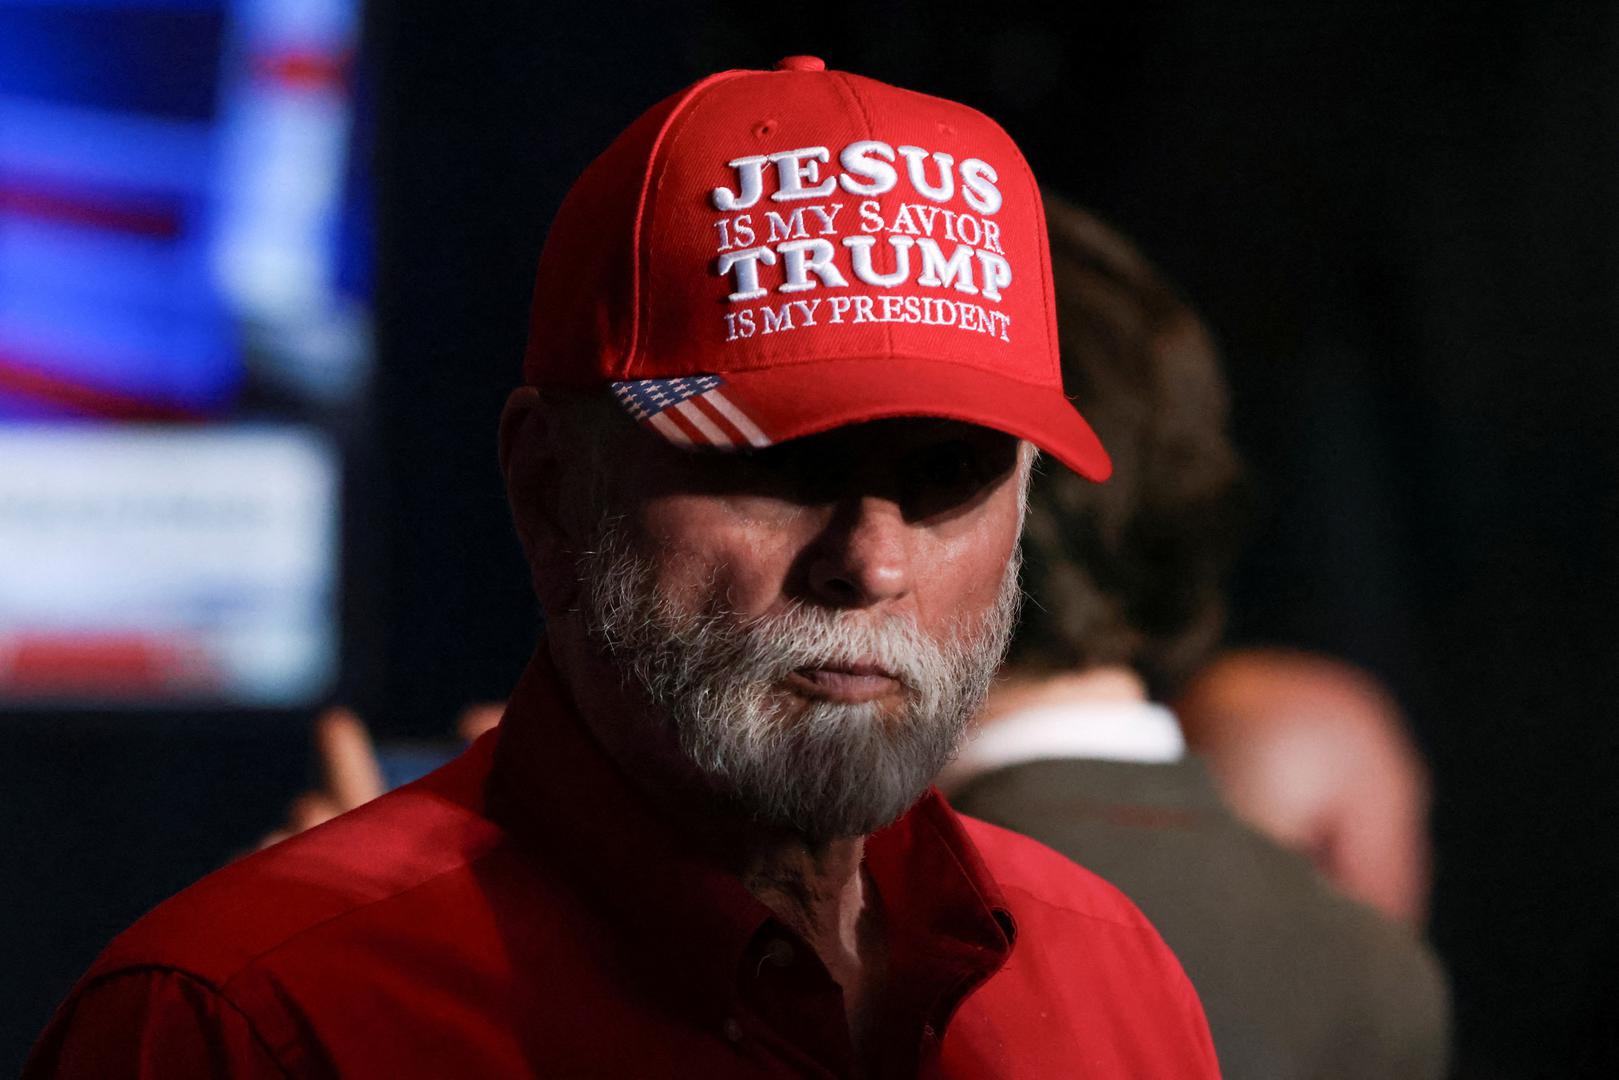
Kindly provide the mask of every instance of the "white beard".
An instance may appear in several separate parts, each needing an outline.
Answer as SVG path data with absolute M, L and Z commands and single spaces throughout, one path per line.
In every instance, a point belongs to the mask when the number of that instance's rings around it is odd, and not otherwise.
M 1007 647 L 1021 602 L 1016 554 L 1006 569 L 996 603 L 974 626 L 954 625 L 949 643 L 935 642 L 904 617 L 799 605 L 774 617 L 742 618 L 725 609 L 717 596 L 702 611 L 680 611 L 658 590 L 652 569 L 608 523 L 600 531 L 600 542 L 579 558 L 586 628 L 632 689 L 670 722 L 680 749 L 721 800 L 760 823 L 794 832 L 812 843 L 867 834 L 895 820 L 916 802 L 959 748 L 967 722 L 979 710 Z M 879 702 L 849 703 L 795 698 L 783 685 L 794 670 L 874 662 L 899 678 L 902 703 L 897 712 Z

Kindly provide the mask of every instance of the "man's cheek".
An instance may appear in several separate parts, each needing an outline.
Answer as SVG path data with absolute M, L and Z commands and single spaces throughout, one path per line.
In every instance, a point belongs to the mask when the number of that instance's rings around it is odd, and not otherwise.
M 794 562 L 791 539 L 784 533 L 742 529 L 722 535 L 705 553 L 702 584 L 718 609 L 750 619 L 779 614 L 788 591 L 787 576 Z
M 782 596 L 781 578 L 752 558 L 726 561 L 716 564 L 713 571 L 711 591 L 717 608 L 746 619 L 752 619 L 775 614 L 778 599 Z
M 665 550 L 658 560 L 658 587 L 660 595 L 679 611 L 690 614 L 734 613 L 744 615 L 754 614 L 750 603 L 753 585 L 736 561 L 719 552 L 699 551 Z
M 982 537 L 975 543 L 963 546 L 948 560 L 940 559 L 931 575 L 955 582 L 957 605 L 968 610 L 981 610 L 995 604 L 1003 584 L 1013 550 L 1009 538 L 991 533 Z

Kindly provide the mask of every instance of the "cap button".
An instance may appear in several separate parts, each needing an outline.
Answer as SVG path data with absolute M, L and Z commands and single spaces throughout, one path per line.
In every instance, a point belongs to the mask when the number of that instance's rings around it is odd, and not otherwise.
M 813 72 L 824 71 L 826 66 L 824 61 L 818 57 L 803 55 L 795 55 L 783 58 L 774 65 L 774 70 L 783 71 L 802 71 Z

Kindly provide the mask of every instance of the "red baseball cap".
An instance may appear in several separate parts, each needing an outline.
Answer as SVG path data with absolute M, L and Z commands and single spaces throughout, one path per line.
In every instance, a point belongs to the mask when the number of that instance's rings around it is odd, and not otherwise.
M 765 71 L 732 70 L 707 77 L 648 110 L 586 169 L 564 200 L 540 257 L 523 375 L 531 386 L 608 387 L 636 420 L 678 444 L 722 448 L 760 447 L 858 422 L 899 416 L 943 416 L 1024 437 L 1083 476 L 1100 481 L 1112 471 L 1107 453 L 1062 389 L 1045 218 L 1037 186 L 1019 150 L 998 124 L 966 106 L 833 70 L 814 57 L 794 56 Z

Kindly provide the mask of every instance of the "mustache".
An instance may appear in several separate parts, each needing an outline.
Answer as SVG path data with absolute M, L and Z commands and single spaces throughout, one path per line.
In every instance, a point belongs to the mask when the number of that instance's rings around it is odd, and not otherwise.
M 774 679 L 805 669 L 851 670 L 881 673 L 896 680 L 909 690 L 918 690 L 931 678 L 937 677 L 939 646 L 923 634 L 911 618 L 893 614 L 875 617 L 849 612 L 833 612 L 799 605 L 769 616 L 721 623 L 728 630 L 719 632 L 732 639 L 733 656 L 747 677 Z

